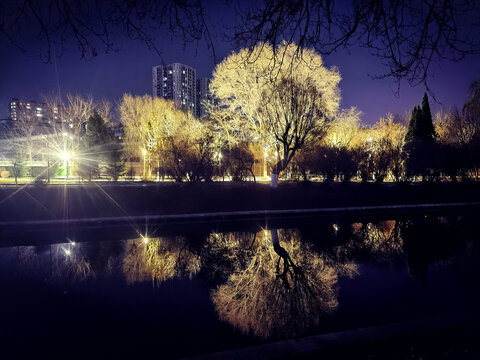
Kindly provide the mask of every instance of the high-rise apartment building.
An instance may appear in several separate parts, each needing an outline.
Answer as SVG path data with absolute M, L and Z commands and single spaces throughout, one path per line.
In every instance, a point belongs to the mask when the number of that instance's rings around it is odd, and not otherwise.
M 36 101 L 28 100 L 29 101 L 16 98 L 12 98 L 10 102 L 9 110 L 10 114 L 10 119 L 13 121 L 18 121 L 31 122 L 39 124 L 43 124 L 50 123 L 58 121 L 59 117 L 58 110 L 57 108 L 50 110 L 46 103 Z
M 212 97 L 209 91 L 210 78 L 198 78 L 197 81 L 197 114 L 196 114 L 198 118 L 202 118 L 205 113 L 205 102 L 210 103 L 212 102 Z
M 175 63 L 167 65 L 161 65 L 153 67 L 152 76 L 153 74 L 153 96 L 163 97 L 163 98 L 172 100 L 178 108 L 186 108 L 196 115 L 197 113 L 196 106 L 197 108 L 196 92 L 197 94 L 196 70 L 189 66 L 179 63 Z

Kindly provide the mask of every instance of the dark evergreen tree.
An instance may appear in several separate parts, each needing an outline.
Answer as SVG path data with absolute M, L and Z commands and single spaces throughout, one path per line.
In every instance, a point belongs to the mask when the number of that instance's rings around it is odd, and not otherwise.
M 409 121 L 407 133 L 405 138 L 405 142 L 407 143 L 418 140 L 433 141 L 436 136 L 427 94 L 425 93 L 423 98 L 421 107 L 415 106 L 413 110 Z
M 109 132 L 106 124 L 103 118 L 95 111 L 94 111 L 93 115 L 89 117 L 87 121 L 86 126 L 85 138 L 87 146 L 92 147 L 101 147 L 106 145 L 105 143 L 110 140 Z
M 439 175 L 437 146 L 435 142 L 436 135 L 432 120 L 431 112 L 427 95 L 425 92 L 423 99 L 421 108 L 415 105 L 411 115 L 405 140 L 405 146 L 404 150 L 407 155 L 406 166 L 407 176 L 409 177 L 417 175 L 421 175 L 423 180 L 428 180 L 437 179 Z
M 108 162 L 106 170 L 108 175 L 115 181 L 117 181 L 119 177 L 125 174 L 125 159 L 123 153 L 121 144 L 115 141 L 111 143 L 109 154 L 108 152 Z
M 413 141 L 417 138 L 417 127 L 419 122 L 421 122 L 420 118 L 421 116 L 421 111 L 419 107 L 417 106 L 416 105 L 412 111 L 409 121 L 407 132 L 405 139 L 405 143 L 409 143 Z
M 100 176 L 100 163 L 105 162 L 108 158 L 109 147 L 112 139 L 106 123 L 102 117 L 96 111 L 87 119 L 85 134 L 82 140 L 82 147 L 80 157 L 77 162 L 78 164 L 77 172 L 81 177 L 86 178 L 90 181 L 95 177 Z
M 421 111 L 420 122 L 417 122 L 416 133 L 417 138 L 429 141 L 433 141 L 435 139 L 436 135 L 434 127 L 430 108 L 427 94 L 425 92 L 422 102 Z

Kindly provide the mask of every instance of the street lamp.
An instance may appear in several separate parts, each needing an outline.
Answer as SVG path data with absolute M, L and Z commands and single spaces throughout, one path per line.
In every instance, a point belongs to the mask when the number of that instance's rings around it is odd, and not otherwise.
M 263 167 L 263 177 L 266 178 L 267 176 L 267 163 L 266 165 L 268 153 L 266 149 L 264 152 Z
M 65 174 L 65 181 L 67 180 L 68 172 L 68 162 L 70 159 L 70 155 L 65 151 L 61 154 L 61 158 L 62 158 L 64 162 Z
M 146 171 L 146 149 L 144 149 L 142 150 L 143 156 L 143 177 L 145 181 Z

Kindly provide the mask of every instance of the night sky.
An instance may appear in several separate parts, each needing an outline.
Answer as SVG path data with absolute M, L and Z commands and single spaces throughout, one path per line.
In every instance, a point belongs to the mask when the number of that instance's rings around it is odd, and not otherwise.
M 5 38 L 0 38 L 0 119 L 8 117 L 8 104 L 11 96 L 29 100 L 41 100 L 42 95 L 60 91 L 63 97 L 66 93 L 91 94 L 96 101 L 104 98 L 117 104 L 124 93 L 130 93 L 135 95 L 152 94 L 152 67 L 162 62 L 158 54 L 152 50 L 148 50 L 144 43 L 123 39 L 120 52 L 105 54 L 100 52 L 99 56 L 88 61 L 82 60 L 74 44 L 67 44 L 67 53 L 54 64 L 44 64 L 38 56 L 26 56 L 10 45 Z M 356 106 L 363 112 L 362 121 L 370 124 L 376 122 L 379 117 L 389 113 L 403 114 L 411 111 L 414 105 L 420 104 L 425 88 L 422 84 L 412 88 L 405 82 L 401 83 L 399 99 L 395 97 L 396 84 L 393 79 L 373 80 L 367 75 L 380 73 L 384 70 L 379 59 L 370 55 L 366 49 L 352 48 L 349 53 L 343 49 L 323 60 L 329 66 L 334 65 L 338 67 L 342 76 L 340 87 L 342 94 L 342 107 Z M 432 104 L 432 111 L 436 111 L 462 105 L 467 95 L 470 83 L 474 80 L 480 78 L 480 55 L 470 57 L 459 63 L 444 62 L 433 65 L 429 85 L 441 104 Z M 167 37 L 157 40 L 165 63 L 181 62 L 197 69 L 197 77 L 210 77 L 214 67 L 214 62 L 204 43 L 190 44 L 184 49 L 181 41 Z M 218 58 L 223 58 L 234 49 L 232 44 L 218 40 L 216 49 Z M 225 22 L 233 21 L 231 10 L 218 16 Z

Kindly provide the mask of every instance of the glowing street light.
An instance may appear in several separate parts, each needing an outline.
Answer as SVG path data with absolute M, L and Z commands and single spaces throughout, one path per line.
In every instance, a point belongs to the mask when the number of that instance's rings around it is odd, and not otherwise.
M 143 156 L 143 177 L 145 181 L 146 171 L 146 153 L 147 153 L 146 149 L 144 149 L 142 150 Z
M 263 168 L 263 177 L 266 178 L 267 176 L 267 159 L 268 153 L 266 149 L 265 149 L 264 153 Z
M 65 180 L 67 180 L 68 174 L 68 163 L 72 157 L 73 155 L 73 151 L 70 155 L 67 151 L 65 151 L 59 154 L 59 155 L 62 160 L 63 160 L 65 172 Z

